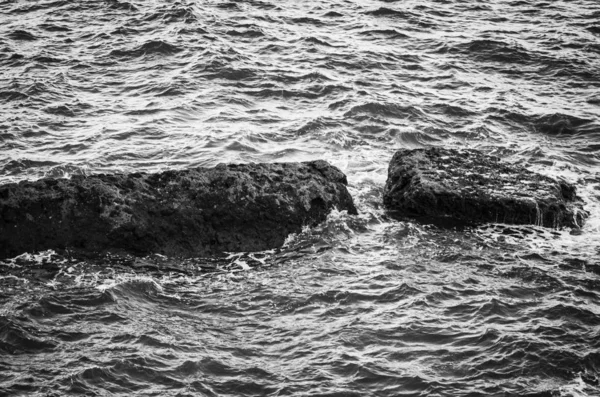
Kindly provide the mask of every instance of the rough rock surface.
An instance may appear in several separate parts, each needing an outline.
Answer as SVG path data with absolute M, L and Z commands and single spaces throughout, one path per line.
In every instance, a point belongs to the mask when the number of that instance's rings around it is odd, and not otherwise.
M 521 167 L 504 163 L 497 158 L 475 150 L 460 150 L 437 148 L 402 150 L 395 153 L 389 165 L 387 182 L 384 191 L 384 204 L 392 216 L 420 218 L 432 222 L 475 224 L 492 222 L 514 224 L 529 224 L 557 228 L 565 226 L 572 227 L 581 227 L 588 213 L 583 210 L 581 201 L 576 195 L 576 190 L 573 185 L 538 174 Z
M 141 255 L 156 253 L 175 256 L 200 256 L 217 254 L 227 251 L 258 251 L 281 246 L 288 234 L 301 231 L 303 225 L 314 225 L 322 221 L 334 207 L 355 214 L 356 209 L 346 187 L 346 177 L 340 170 L 323 161 L 287 163 L 230 165 L 222 164 L 210 169 L 200 168 L 151 174 L 139 173 L 107 175 L 81 176 L 70 179 L 44 179 L 0 186 L 0 258 L 8 258 L 22 253 L 50 249 L 70 249 L 76 252 L 125 252 Z

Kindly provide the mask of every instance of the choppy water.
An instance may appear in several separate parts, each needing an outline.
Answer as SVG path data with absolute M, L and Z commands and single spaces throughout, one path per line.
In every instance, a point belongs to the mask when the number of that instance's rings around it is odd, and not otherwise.
M 212 166 L 220 162 L 259 162 L 327 159 L 346 173 L 361 216 L 334 213 L 324 225 L 289 238 L 287 247 L 275 252 L 233 255 L 227 260 L 196 259 L 183 262 L 161 257 L 109 259 L 82 264 L 47 252 L 0 263 L 0 395 L 359 396 L 600 396 L 600 78 L 600 4 L 596 1 L 504 1 L 472 2 L 459 0 L 379 1 L 337 0 L 309 1 L 48 1 L 0 0 L 0 182 L 86 173 Z M 591 216 L 582 233 L 493 226 L 453 232 L 387 219 L 380 205 L 388 161 L 396 148 L 431 145 L 480 148 L 547 174 L 577 182 Z

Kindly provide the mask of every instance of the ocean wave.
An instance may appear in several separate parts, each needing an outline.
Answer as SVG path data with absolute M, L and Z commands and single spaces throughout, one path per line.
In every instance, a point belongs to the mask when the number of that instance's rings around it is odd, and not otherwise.
M 90 311 L 115 304 L 116 301 L 113 296 L 107 293 L 100 293 L 94 291 L 83 294 L 72 294 L 68 292 L 44 296 L 34 304 L 27 308 L 26 313 L 33 318 L 45 319 L 78 313 L 89 313 Z M 90 334 L 79 334 L 73 335 L 69 334 L 69 338 L 79 339 L 85 337 Z
M 244 94 L 256 97 L 265 97 L 288 98 L 300 98 L 315 99 L 330 95 L 337 92 L 347 91 L 348 87 L 337 85 L 315 85 L 317 86 L 309 87 L 304 90 L 274 89 L 267 88 L 258 90 L 247 91 L 243 91 Z
M 364 36 L 373 36 L 377 37 L 378 36 L 385 37 L 389 39 L 401 39 L 408 38 L 409 36 L 395 29 L 374 29 L 372 30 L 366 30 L 359 33 Z
M 541 5 L 529 0 L 479 4 L 451 0 L 352 4 L 334 0 L 320 2 L 112 0 L 95 2 L 51 0 L 44 2 L 4 2 L 7 19 L 2 38 L 0 100 L 2 104 L 0 178 L 9 181 L 110 172 L 145 172 L 237 162 L 303 161 L 322 157 L 344 171 L 360 215 L 333 212 L 324 223 L 289 236 L 283 248 L 263 253 L 235 252 L 221 258 L 123 257 L 112 255 L 80 258 L 67 251 L 34 253 L 0 262 L 0 356 L 0 394 L 313 395 L 441 395 L 598 396 L 600 265 L 598 261 L 600 133 L 598 121 L 598 5 L 586 0 Z M 398 149 L 432 146 L 475 148 L 548 175 L 575 181 L 591 217 L 581 230 L 558 230 L 497 224 L 455 230 L 390 218 L 380 201 L 391 155 Z
M 25 100 L 29 98 L 30 97 L 26 94 L 18 91 L 0 91 L 0 99 L 4 101 L 14 101 Z
M 433 144 L 443 142 L 441 137 L 423 132 L 401 132 L 394 129 L 391 129 L 388 133 L 396 142 L 400 143 L 402 147 L 409 148 L 418 148 L 427 147 Z
M 259 70 L 248 68 L 242 68 L 238 69 L 226 66 L 222 66 L 210 65 L 204 70 L 210 70 L 213 72 L 204 74 L 203 77 L 210 79 L 224 79 L 228 80 L 237 81 L 252 80 L 257 78 L 260 74 Z
M 232 10 L 240 11 L 240 9 L 239 5 L 235 2 L 222 2 L 218 4 L 217 7 L 221 9 Z
M 13 356 L 38 353 L 50 352 L 57 348 L 59 344 L 46 337 L 32 326 L 22 325 L 15 321 L 0 314 L 0 350 L 5 354 Z
M 474 40 L 452 46 L 447 51 L 450 53 L 464 53 L 471 54 L 477 61 L 486 61 L 506 63 L 529 63 L 532 59 L 532 55 L 522 47 L 515 43 L 508 43 L 496 40 L 483 40 Z
M 593 121 L 589 119 L 584 119 L 576 116 L 557 113 L 552 114 L 546 114 L 536 117 L 534 121 L 534 128 L 539 132 L 551 135 L 572 135 L 584 130 L 583 127 L 591 123 Z M 600 133 L 600 125 L 596 125 L 596 132 Z
M 338 47 L 329 43 L 324 40 L 314 37 L 307 37 L 302 39 L 304 42 L 319 45 L 329 47 Z
M 308 24 L 312 25 L 319 26 L 319 27 L 325 25 L 325 22 L 320 20 L 320 19 L 308 17 L 295 17 L 290 19 L 290 22 L 294 24 Z
M 45 112 L 50 114 L 69 117 L 73 117 L 76 115 L 74 111 L 66 105 L 59 105 L 57 106 L 50 106 L 45 108 L 44 110 Z
M 409 19 L 413 15 L 405 11 L 397 10 L 385 7 L 381 7 L 375 10 L 367 11 L 364 14 L 379 17 L 381 16 L 386 17 L 394 17 L 398 18 Z
M 315 72 L 295 74 L 285 73 L 275 73 L 270 76 L 270 80 L 286 83 L 296 83 L 305 81 L 312 82 L 322 82 L 335 80 L 324 73 L 315 71 Z
M 164 41 L 158 40 L 151 40 L 133 49 L 119 50 L 112 50 L 109 55 L 120 58 L 133 58 L 150 55 L 163 55 L 167 56 L 175 54 L 182 51 L 182 49 L 174 45 Z
M 51 23 L 44 23 L 40 25 L 40 28 L 45 30 L 49 32 L 68 32 L 72 30 L 68 27 L 57 24 Z
M 14 40 L 21 41 L 33 41 L 39 39 L 31 33 L 27 31 L 23 30 L 16 30 L 8 34 L 8 37 Z
M 331 18 L 339 18 L 344 17 L 344 14 L 334 11 L 328 11 L 328 12 L 323 15 L 323 16 Z
M 69 2 L 64 0 L 57 0 L 46 3 L 42 4 L 31 5 L 16 7 L 10 10 L 10 13 L 19 14 L 23 14 L 33 12 L 44 9 L 50 9 L 64 6 L 69 4 Z
M 195 13 L 193 6 L 182 4 L 181 2 L 177 2 L 170 6 L 160 7 L 149 15 L 144 17 L 144 21 L 154 21 L 159 20 L 165 23 L 169 23 L 180 22 L 190 24 L 199 21 Z
M 140 277 L 134 276 L 133 278 L 120 281 L 116 281 L 111 284 L 103 284 L 96 287 L 101 291 L 107 291 L 112 294 L 137 295 L 147 295 L 149 296 L 158 294 L 163 292 L 163 288 L 153 279 L 149 277 Z
M 109 361 L 106 366 L 100 363 L 90 366 L 84 370 L 72 375 L 63 381 L 65 385 L 69 385 L 68 391 L 72 393 L 89 393 L 98 390 L 98 386 L 102 384 L 108 389 L 116 393 L 139 389 L 141 385 L 148 384 L 162 385 L 171 388 L 182 388 L 185 384 L 172 377 L 165 374 L 161 368 L 161 362 L 153 360 L 149 359 L 130 359 Z
M 353 107 L 343 115 L 346 117 L 354 117 L 366 114 L 404 119 L 423 118 L 424 112 L 418 108 L 410 105 L 406 106 L 390 103 L 381 103 L 373 102 L 359 105 Z
M 125 1 L 113 0 L 107 0 L 106 2 L 108 6 L 110 9 L 126 11 L 138 11 L 137 7 L 131 3 Z
M 228 30 L 226 33 L 227 35 L 236 37 L 249 38 L 251 39 L 265 36 L 261 29 L 257 27 L 253 27 L 253 28 L 242 30 Z

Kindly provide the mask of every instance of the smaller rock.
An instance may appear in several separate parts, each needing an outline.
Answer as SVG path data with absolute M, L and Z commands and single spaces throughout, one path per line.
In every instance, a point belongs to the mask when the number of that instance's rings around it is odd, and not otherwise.
M 388 178 L 384 191 L 384 205 L 395 218 L 411 217 L 443 224 L 476 224 L 487 223 L 528 224 L 555 228 L 566 227 L 580 228 L 589 214 L 583 210 L 581 199 L 576 195 L 576 189 L 574 185 L 532 172 L 522 167 L 503 163 L 496 157 L 487 155 L 477 150 L 461 150 L 438 148 L 402 150 L 395 153 L 389 165 Z

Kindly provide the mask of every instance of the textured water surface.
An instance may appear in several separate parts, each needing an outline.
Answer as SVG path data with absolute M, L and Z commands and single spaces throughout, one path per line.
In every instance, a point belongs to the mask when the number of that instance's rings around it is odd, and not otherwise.
M 0 182 L 103 172 L 157 171 L 232 162 L 263 162 L 326 159 L 346 172 L 360 216 L 334 212 L 325 224 L 290 237 L 284 249 L 256 254 L 234 254 L 228 259 L 117 258 L 80 262 L 44 251 L 0 263 L 0 395 L 90 395 L 451 396 L 591 396 L 600 394 L 600 155 L 600 4 L 596 1 L 502 1 L 474 2 L 454 0 L 387 1 L 20 1 L 0 1 Z M 492 225 L 463 231 L 389 220 L 380 206 L 388 162 L 396 149 L 433 146 L 477 148 L 546 174 L 576 183 L 591 215 L 582 231 Z

